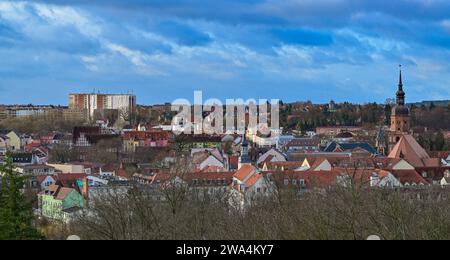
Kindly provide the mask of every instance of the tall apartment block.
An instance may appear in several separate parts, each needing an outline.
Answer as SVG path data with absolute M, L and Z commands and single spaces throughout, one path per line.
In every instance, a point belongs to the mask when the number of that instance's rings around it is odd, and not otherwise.
M 95 111 L 110 110 L 115 110 L 119 111 L 119 117 L 126 119 L 125 117 L 129 116 L 136 106 L 136 96 L 128 94 L 69 94 L 69 109 L 79 110 L 84 109 L 87 114 L 87 118 L 94 119 Z

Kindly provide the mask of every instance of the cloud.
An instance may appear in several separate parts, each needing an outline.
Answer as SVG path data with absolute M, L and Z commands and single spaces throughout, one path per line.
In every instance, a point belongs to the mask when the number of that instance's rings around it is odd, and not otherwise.
M 245 95 L 257 94 L 268 97 L 303 99 L 300 93 L 310 93 L 305 99 L 331 100 L 330 93 L 336 93 L 341 98 L 369 101 L 382 101 L 395 83 L 397 76 L 396 66 L 400 63 L 405 64 L 405 77 L 410 76 L 412 98 L 424 98 L 428 95 L 423 85 L 431 84 L 435 90 L 428 93 L 449 93 L 446 88 L 450 75 L 447 65 L 450 58 L 450 23 L 448 19 L 450 5 L 449 1 L 433 0 L 366 1 L 356 0 L 219 0 L 213 2 L 200 0 L 95 0 L 38 0 L 34 1 L 0 1 L 0 85 L 17 85 L 19 89 L 26 89 L 32 78 L 35 88 L 43 92 L 51 88 L 70 89 L 75 87 L 81 89 L 103 88 L 109 91 L 131 88 L 148 100 L 165 102 L 198 88 L 217 94 L 225 95 L 230 92 Z M 67 102 L 64 96 L 61 103 Z

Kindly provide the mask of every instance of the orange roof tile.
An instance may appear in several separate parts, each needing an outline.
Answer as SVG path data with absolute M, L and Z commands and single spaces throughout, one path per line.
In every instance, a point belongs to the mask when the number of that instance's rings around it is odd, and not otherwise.
M 409 135 L 403 135 L 395 146 L 392 150 L 388 157 L 391 158 L 403 158 L 415 167 L 422 167 L 425 165 L 422 159 L 428 159 L 431 157 L 427 153 L 416 141 L 413 136 Z
M 248 164 L 244 164 L 233 176 L 241 181 L 245 181 L 249 176 L 251 174 L 255 172 L 256 172 L 256 170 L 253 166 Z
M 391 170 L 392 174 L 403 184 L 405 184 L 407 183 L 411 185 L 414 184 L 422 184 L 426 185 L 429 184 L 417 171 L 413 170 Z

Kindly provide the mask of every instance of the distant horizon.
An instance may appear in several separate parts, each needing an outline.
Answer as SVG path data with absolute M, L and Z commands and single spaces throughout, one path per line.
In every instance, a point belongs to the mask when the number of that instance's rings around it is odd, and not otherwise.
M 327 104 L 332 101 L 333 101 L 337 104 L 349 103 L 357 105 L 363 105 L 372 103 L 376 103 L 380 105 L 385 104 L 386 100 L 382 102 L 371 101 L 367 102 L 360 102 L 340 101 L 331 99 L 326 102 L 315 102 L 312 100 L 300 100 L 288 101 L 279 99 L 284 103 L 287 104 L 304 103 L 309 101 L 316 105 L 323 105 Z M 38 107 L 52 106 L 61 107 L 69 107 L 68 101 L 66 104 L 46 103 L 36 104 L 38 103 L 29 103 L 23 102 L 25 103 L 0 103 L 0 106 L 26 106 L 30 105 Z M 72 94 L 98 94 L 121 95 L 136 95 L 137 103 L 138 106 L 159 106 L 169 104 L 173 101 L 162 102 L 156 103 L 139 103 L 139 96 L 135 94 L 106 93 L 101 92 L 99 93 L 69 93 Z M 409 102 L 407 100 L 406 104 L 408 105 L 420 103 L 437 102 L 450 102 L 450 98 L 448 99 L 424 100 Z M 186 97 L 186 99 L 191 101 L 193 98 Z M 262 99 L 266 99 L 270 101 L 270 98 L 260 98 Z M 219 99 L 224 101 L 228 98 Z M 205 100 L 210 98 L 204 98 Z

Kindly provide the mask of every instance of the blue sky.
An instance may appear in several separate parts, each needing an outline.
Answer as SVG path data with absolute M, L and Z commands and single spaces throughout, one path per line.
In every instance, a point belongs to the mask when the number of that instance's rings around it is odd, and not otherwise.
M 385 1 L 361 0 L 164 0 L 56 0 L 16 1 L 0 0 L 0 103 L 67 104 L 67 95 L 71 92 L 90 92 L 94 90 L 109 93 L 136 93 L 140 104 L 152 104 L 172 101 L 179 98 L 193 99 L 193 90 L 204 90 L 204 97 L 229 98 L 278 98 L 287 101 L 311 100 L 315 102 L 326 102 L 330 100 L 358 102 L 381 102 L 394 96 L 398 75 L 398 64 L 403 64 L 408 101 L 439 99 L 450 99 L 450 0 L 407 0 Z

